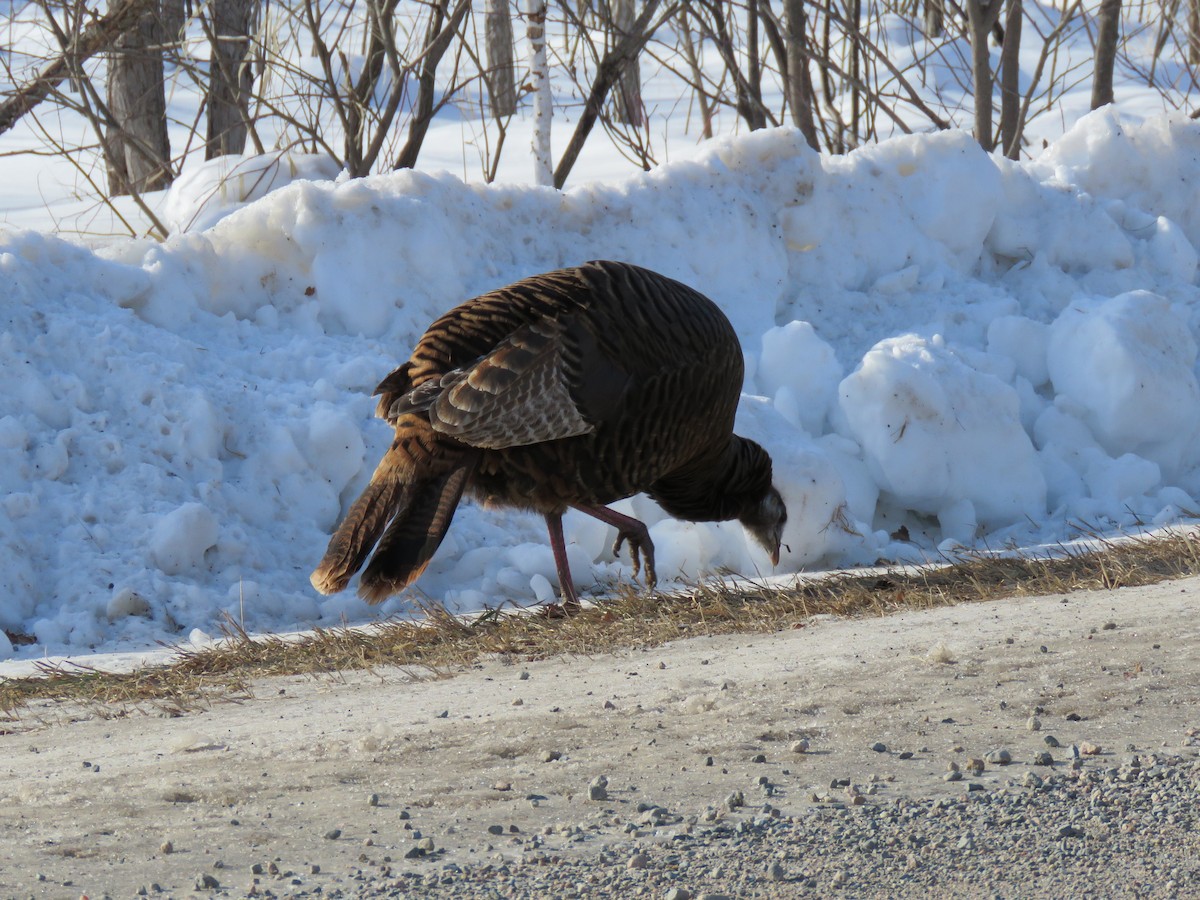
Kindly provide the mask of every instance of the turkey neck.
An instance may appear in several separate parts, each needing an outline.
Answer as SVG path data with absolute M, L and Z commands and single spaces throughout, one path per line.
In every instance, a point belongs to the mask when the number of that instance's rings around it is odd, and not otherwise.
M 772 470 L 770 457 L 757 443 L 732 434 L 729 442 L 722 450 L 699 458 L 655 482 L 648 493 L 671 516 L 692 521 L 723 521 L 739 518 L 762 501 L 772 485 Z

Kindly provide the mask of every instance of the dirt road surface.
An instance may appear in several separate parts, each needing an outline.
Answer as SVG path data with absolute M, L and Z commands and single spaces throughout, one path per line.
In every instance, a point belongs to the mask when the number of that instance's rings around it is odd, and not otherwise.
M 685 640 L 652 649 L 524 663 L 496 660 L 446 679 L 393 670 L 257 682 L 251 699 L 223 702 L 175 718 L 151 709 L 106 719 L 99 710 L 41 704 L 25 711 L 0 734 L 0 897 L 265 896 L 539 896 L 535 888 L 500 888 L 525 870 L 564 869 L 574 880 L 543 895 L 618 896 L 615 879 L 636 879 L 647 896 L 859 896 L 903 895 L 865 872 L 870 856 L 902 875 L 926 864 L 921 852 L 864 853 L 864 871 L 826 866 L 828 851 L 794 840 L 771 849 L 780 867 L 739 874 L 737 857 L 722 869 L 717 837 L 748 861 L 754 836 L 797 823 L 891 808 L 930 808 L 1032 790 L 1027 774 L 1062 779 L 1106 772 L 1115 784 L 1136 760 L 1172 757 L 1200 787 L 1200 579 L 1141 588 L 1004 601 L 849 621 L 821 618 L 789 633 Z M 1165 872 L 1132 896 L 1188 895 L 1191 871 Z M 996 870 L 994 880 L 953 895 L 1035 896 L 1041 888 L 1005 890 L 1007 874 Z M 1004 747 L 1013 761 L 971 770 L 967 763 Z M 1099 847 L 1107 842 L 1080 830 L 1075 845 Z M 708 839 L 713 853 L 671 853 Z M 951 762 L 965 775 L 947 782 Z M 693 856 L 705 869 L 684 872 Z

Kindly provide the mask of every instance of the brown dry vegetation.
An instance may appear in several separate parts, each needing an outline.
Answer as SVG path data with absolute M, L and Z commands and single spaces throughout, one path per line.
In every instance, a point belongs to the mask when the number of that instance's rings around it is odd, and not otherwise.
M 800 628 L 814 615 L 883 616 L 896 611 L 1097 589 L 1116 589 L 1200 574 L 1200 533 L 1180 531 L 1154 537 L 1099 542 L 1090 550 L 1063 549 L 1052 556 L 977 556 L 945 565 L 850 571 L 799 580 L 788 586 L 711 582 L 673 594 L 643 594 L 627 589 L 568 619 L 490 611 L 472 616 L 454 616 L 438 605 L 424 606 L 424 620 L 390 622 L 375 627 L 322 629 L 299 638 L 251 637 L 231 623 L 225 640 L 202 650 L 180 649 L 176 662 L 120 675 L 76 665 L 43 668 L 39 677 L 0 680 L 0 729 L 31 702 L 83 702 L 110 716 L 125 715 L 144 704 L 173 715 L 220 698 L 233 700 L 251 695 L 251 681 L 268 676 L 314 675 L 395 666 L 419 669 L 431 677 L 448 677 L 486 656 L 516 661 L 562 655 L 582 655 L 653 646 L 684 637 L 733 633 L 761 633 Z

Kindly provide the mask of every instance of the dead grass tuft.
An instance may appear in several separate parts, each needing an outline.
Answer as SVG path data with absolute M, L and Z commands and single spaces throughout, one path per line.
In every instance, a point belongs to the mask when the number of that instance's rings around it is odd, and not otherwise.
M 709 582 L 677 594 L 646 595 L 625 587 L 614 596 L 570 618 L 556 619 L 491 610 L 474 616 L 453 616 L 438 604 L 423 605 L 423 621 L 394 621 L 377 627 L 320 629 L 299 639 L 248 635 L 231 621 L 226 624 L 226 639 L 209 648 L 181 651 L 176 663 L 116 675 L 83 666 L 45 667 L 38 677 L 0 681 L 0 728 L 35 701 L 83 702 L 103 715 L 123 715 L 148 706 L 175 716 L 214 700 L 250 697 L 253 680 L 270 676 L 314 675 L 397 666 L 417 670 L 431 677 L 447 676 L 489 656 L 516 661 L 563 655 L 592 655 L 620 649 L 649 647 L 686 636 L 778 631 L 801 627 L 814 615 L 884 616 L 895 611 L 1093 589 L 1115 589 L 1200 574 L 1200 534 L 1177 532 L 1158 537 L 1096 542 L 1096 550 L 1061 549 L 1055 555 L 1007 557 L 977 555 L 942 566 L 905 567 L 816 577 L 785 586 Z

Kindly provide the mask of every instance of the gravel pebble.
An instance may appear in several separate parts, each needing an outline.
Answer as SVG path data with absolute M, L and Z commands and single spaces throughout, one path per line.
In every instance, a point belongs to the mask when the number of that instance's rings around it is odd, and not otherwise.
M 1011 752 L 1006 748 L 1002 747 L 991 750 L 984 756 L 986 762 L 999 765 L 1007 765 L 1011 763 L 1012 759 Z

